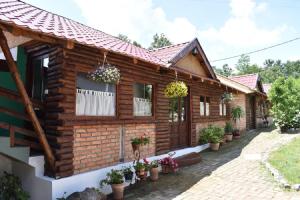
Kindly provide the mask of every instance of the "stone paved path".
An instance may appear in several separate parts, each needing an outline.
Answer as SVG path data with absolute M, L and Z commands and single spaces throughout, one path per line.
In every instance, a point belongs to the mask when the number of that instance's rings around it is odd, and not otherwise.
M 286 191 L 279 187 L 271 176 L 261 164 L 260 159 L 262 154 L 269 152 L 275 147 L 288 141 L 296 137 L 300 137 L 300 134 L 278 134 L 274 131 L 256 131 L 247 133 L 240 139 L 227 144 L 218 152 L 214 152 L 206 151 L 202 153 L 203 160 L 201 163 L 181 169 L 179 173 L 174 175 L 161 175 L 159 182 L 144 182 L 137 184 L 126 190 L 126 194 L 125 199 L 150 200 L 158 199 L 193 200 L 218 200 L 222 199 L 231 200 L 265 200 L 269 199 L 288 200 L 300 200 L 300 192 L 292 192 Z

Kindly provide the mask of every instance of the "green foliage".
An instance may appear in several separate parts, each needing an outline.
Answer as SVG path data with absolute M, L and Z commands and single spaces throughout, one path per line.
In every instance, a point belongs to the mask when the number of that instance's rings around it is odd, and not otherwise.
M 256 64 L 252 65 L 250 63 L 250 56 L 248 55 L 242 55 L 239 59 L 236 65 L 236 69 L 240 72 L 238 72 L 239 75 L 248 74 L 259 73 L 262 69 L 257 65 Z
M 124 181 L 124 176 L 122 171 L 120 170 L 116 170 L 112 169 L 110 173 L 109 171 L 106 176 L 107 176 L 106 179 L 100 181 L 100 186 L 103 187 L 106 183 L 106 185 L 119 184 L 123 183 Z
M 134 167 L 136 171 L 139 171 L 145 169 L 145 164 L 141 162 L 138 161 Z
M 139 43 L 135 41 L 131 41 L 128 36 L 121 34 L 120 34 L 116 37 L 118 38 L 124 41 L 124 42 L 131 43 L 136 46 L 138 47 L 142 47 L 140 43 L 139 45 Z
M 158 35 L 157 32 L 153 37 L 153 41 L 150 46 L 149 49 L 152 49 L 159 48 L 167 46 L 172 45 L 171 41 L 163 34 Z
M 216 68 L 215 66 L 213 67 L 216 73 L 224 76 L 228 77 L 232 75 L 233 75 L 233 71 L 232 68 L 229 67 L 228 64 L 224 64 L 220 70 L 220 68 Z
M 289 79 L 281 78 L 277 79 L 273 84 L 269 92 L 269 98 L 272 105 L 271 112 L 274 118 L 275 124 L 283 129 L 296 128 L 300 127 L 300 79 L 295 79 L 290 77 Z
M 233 107 L 231 111 L 232 118 L 235 122 L 236 124 L 237 120 L 240 120 L 241 117 L 243 117 L 244 113 L 244 112 L 240 106 L 235 106 L 237 107 Z
M 219 143 L 222 139 L 224 135 L 224 129 L 220 128 L 220 127 L 212 125 L 209 125 L 208 127 L 201 130 L 200 135 L 200 141 L 205 141 L 211 143 Z
M 188 88 L 184 82 L 182 81 L 173 81 L 168 84 L 164 90 L 164 93 L 166 97 L 171 98 L 180 97 L 184 97 L 188 95 Z
M 138 144 L 142 145 L 145 145 L 150 143 L 150 138 L 145 136 L 141 136 L 141 137 L 132 138 L 131 141 L 131 143 L 135 145 L 140 145 Z
M 4 172 L 4 177 L 3 175 L 0 179 L 0 199 L 11 200 L 28 200 L 30 197 L 28 193 L 22 189 L 22 185 L 20 180 L 19 177 L 15 176 L 15 175 Z
M 150 164 L 150 168 L 157 168 L 159 165 L 159 161 L 157 160 L 153 160 Z
M 295 139 L 291 142 L 281 147 L 277 150 L 271 153 L 269 160 L 270 164 L 280 171 L 280 172 L 287 180 L 290 184 L 299 184 L 300 182 L 300 164 L 299 160 L 300 150 L 300 138 L 296 138 L 298 139 Z
M 226 122 L 226 124 L 224 128 L 225 134 L 230 135 L 232 134 L 233 128 L 232 123 L 230 122 Z

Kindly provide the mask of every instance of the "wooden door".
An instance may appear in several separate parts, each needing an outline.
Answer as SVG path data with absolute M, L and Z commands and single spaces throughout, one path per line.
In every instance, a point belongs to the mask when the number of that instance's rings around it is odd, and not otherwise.
M 256 127 L 256 114 L 255 110 L 256 112 L 255 100 L 255 96 L 251 96 L 250 99 L 249 104 L 250 102 L 250 127 L 248 128 L 253 129 L 257 128 Z
M 189 112 L 189 97 L 180 97 L 178 98 L 170 99 L 169 106 L 169 116 L 170 136 L 170 147 L 172 150 L 175 149 L 183 148 L 188 146 L 189 126 Z

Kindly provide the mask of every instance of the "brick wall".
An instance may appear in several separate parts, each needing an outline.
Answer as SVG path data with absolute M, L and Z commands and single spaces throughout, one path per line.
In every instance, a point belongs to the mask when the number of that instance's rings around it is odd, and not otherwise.
M 124 138 L 124 157 L 125 161 L 131 161 L 133 157 L 130 139 L 134 137 L 139 137 L 145 134 L 150 138 L 150 144 L 142 147 L 141 150 L 141 158 L 155 155 L 155 124 L 128 124 L 126 125 L 113 125 L 75 126 L 74 129 L 75 138 L 74 139 L 74 164 L 75 174 L 106 167 L 114 165 L 119 163 L 121 156 L 121 135 L 123 130 Z
M 244 111 L 244 115 L 240 120 L 239 124 L 240 128 L 241 131 L 245 131 L 246 129 L 246 109 L 247 111 L 246 106 L 246 94 L 235 94 L 233 95 L 233 99 L 230 103 L 230 107 L 232 108 L 237 106 L 241 106 L 241 107 L 243 110 Z M 234 123 L 233 124 L 234 126 Z

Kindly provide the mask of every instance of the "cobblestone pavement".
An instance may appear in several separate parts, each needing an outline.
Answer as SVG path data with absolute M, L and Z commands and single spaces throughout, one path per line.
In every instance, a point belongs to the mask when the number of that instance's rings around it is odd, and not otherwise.
M 253 200 L 260 199 L 265 200 L 269 199 L 288 200 L 300 200 L 300 192 L 296 192 L 286 191 L 277 184 L 263 166 L 260 161 L 262 154 L 270 152 L 275 147 L 287 142 L 295 137 L 300 137 L 300 134 L 279 134 L 275 131 L 263 130 L 265 131 L 254 131 L 246 133 L 241 139 L 232 142 L 222 147 L 220 151 L 214 152 L 207 150 L 202 153 L 203 161 L 198 164 L 182 168 L 177 174 L 161 175 L 158 182 L 154 182 L 146 181 L 132 186 L 125 191 L 125 199 L 150 200 L 158 199 L 193 200 L 218 200 L 222 199 L 231 200 Z

